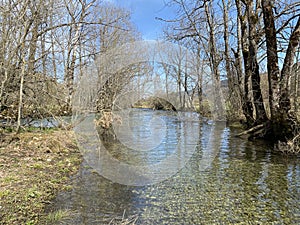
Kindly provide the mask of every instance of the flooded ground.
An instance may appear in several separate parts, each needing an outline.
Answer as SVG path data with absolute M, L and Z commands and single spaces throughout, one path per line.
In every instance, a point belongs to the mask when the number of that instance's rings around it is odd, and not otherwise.
M 187 163 L 177 173 L 158 183 L 144 186 L 132 186 L 117 183 L 103 177 L 85 161 L 82 165 L 80 171 L 73 179 L 73 191 L 60 193 L 52 206 L 52 210 L 66 210 L 70 211 L 70 216 L 61 221 L 60 224 L 109 224 L 113 218 L 136 217 L 136 224 L 300 224 L 300 158 L 274 153 L 268 143 L 257 141 L 251 142 L 234 136 L 238 131 L 230 128 L 221 122 L 214 122 L 200 119 L 198 123 L 193 125 L 195 130 L 185 130 L 184 121 L 180 121 L 171 112 L 157 112 L 145 110 L 135 110 L 132 114 L 132 132 L 141 137 L 149 135 L 149 131 L 143 125 L 154 114 L 161 116 L 166 122 L 166 134 L 157 147 L 151 150 L 137 153 L 121 143 L 115 138 L 106 138 L 102 140 L 106 147 L 115 158 L 129 164 L 153 164 L 176 152 L 179 161 L 181 156 L 188 159 Z M 190 156 L 185 153 L 184 137 L 189 135 L 199 138 L 195 149 Z M 208 155 L 210 156 L 209 160 L 202 160 Z M 179 149 L 174 146 L 181 146 Z

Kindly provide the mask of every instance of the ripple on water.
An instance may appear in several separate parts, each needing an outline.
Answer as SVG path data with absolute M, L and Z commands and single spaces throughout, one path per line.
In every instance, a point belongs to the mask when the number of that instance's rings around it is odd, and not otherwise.
M 65 224 L 108 224 L 114 218 L 118 219 L 122 218 L 125 210 L 125 218 L 138 215 L 137 224 L 211 224 L 215 223 L 230 224 L 300 224 L 300 162 L 299 158 L 284 156 L 277 154 L 273 154 L 269 144 L 260 141 L 250 142 L 233 136 L 236 131 L 224 126 L 213 123 L 201 123 L 199 131 L 200 136 L 198 146 L 192 157 L 183 169 L 173 176 L 162 182 L 154 185 L 141 187 L 126 186 L 112 182 L 100 176 L 84 162 L 79 172 L 74 178 L 74 189 L 70 192 L 60 193 L 57 198 L 53 209 L 68 209 L 74 212 L 72 216 L 64 219 Z M 180 130 L 180 126 L 174 119 L 174 115 L 168 116 L 168 112 L 159 112 L 167 122 L 167 134 L 161 145 L 155 151 L 141 152 L 126 150 L 114 139 L 106 140 L 106 145 L 117 158 L 133 164 L 153 163 L 162 159 L 173 152 L 174 146 L 178 145 L 178 137 L 183 134 L 188 135 Z M 201 165 L 201 159 L 211 147 L 217 154 L 209 167 L 204 172 Z M 135 124 L 134 132 L 143 132 L 136 135 L 149 135 L 148 131 L 143 130 L 140 124 Z M 144 116 L 143 121 L 149 119 L 149 112 L 137 116 Z

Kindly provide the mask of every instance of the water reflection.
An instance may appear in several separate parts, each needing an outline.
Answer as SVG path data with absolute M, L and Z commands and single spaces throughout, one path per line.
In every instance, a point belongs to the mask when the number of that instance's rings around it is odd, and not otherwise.
M 121 217 L 126 209 L 126 215 L 138 215 L 138 224 L 232 224 L 240 223 L 253 224 L 300 224 L 300 158 L 290 157 L 272 153 L 269 144 L 260 141 L 250 142 L 243 139 L 234 137 L 236 130 L 226 127 L 224 123 L 210 123 L 202 122 L 199 127 L 199 144 L 191 159 L 180 172 L 159 184 L 140 187 L 127 186 L 111 182 L 99 175 L 84 162 L 79 172 L 74 178 L 74 189 L 67 193 L 60 193 L 54 205 L 54 209 L 70 209 L 73 216 L 61 222 L 65 224 L 108 224 L 114 217 Z M 143 157 L 139 155 L 127 156 L 120 154 L 115 156 L 128 161 L 153 163 L 153 161 L 161 159 L 168 154 L 168 145 L 177 144 L 173 137 L 186 136 L 190 134 L 178 123 L 171 119 L 167 127 L 166 138 L 163 143 L 163 151 Z M 106 142 L 107 147 L 114 149 L 120 148 L 119 143 L 112 139 Z M 211 155 L 215 156 L 213 161 L 209 162 L 202 159 Z M 134 132 L 141 132 L 140 128 L 136 127 Z M 147 121 L 146 117 L 138 121 Z M 173 115 L 165 115 L 167 119 Z M 208 165 L 203 169 L 206 161 Z M 184 156 L 184 149 L 181 149 L 182 153 Z M 148 135 L 146 130 L 143 135 Z M 180 163 L 180 156 L 177 161 Z

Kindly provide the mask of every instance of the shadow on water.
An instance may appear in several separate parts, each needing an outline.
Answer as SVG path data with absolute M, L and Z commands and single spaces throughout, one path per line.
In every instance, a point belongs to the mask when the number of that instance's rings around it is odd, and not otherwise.
M 121 218 L 125 210 L 127 216 L 138 215 L 137 224 L 211 224 L 215 223 L 230 224 L 242 223 L 253 224 L 300 224 L 300 158 L 273 153 L 270 145 L 262 141 L 250 142 L 244 139 L 233 137 L 239 131 L 227 127 L 222 123 L 204 122 L 199 121 L 199 142 L 193 155 L 184 168 L 173 176 L 157 184 L 138 187 L 122 185 L 106 179 L 101 176 L 85 162 L 81 165 L 79 173 L 73 177 L 73 191 L 60 193 L 52 206 L 52 210 L 65 209 L 71 211 L 71 216 L 62 220 L 59 224 L 108 224 L 114 218 Z M 128 153 L 118 153 L 113 151 L 120 148 L 120 144 L 116 139 L 106 140 L 106 145 L 116 157 L 129 163 L 154 163 L 155 157 L 159 159 L 165 156 L 161 150 L 156 155 L 152 152 L 147 156 L 133 156 Z M 170 119 L 167 127 L 168 131 L 167 138 L 162 145 L 166 155 L 172 153 L 172 149 L 167 150 L 168 143 L 179 144 L 173 139 L 178 135 L 187 135 L 174 120 Z M 206 151 L 214 156 L 212 161 L 202 160 L 207 156 Z M 141 127 L 135 126 L 134 131 L 143 136 Z

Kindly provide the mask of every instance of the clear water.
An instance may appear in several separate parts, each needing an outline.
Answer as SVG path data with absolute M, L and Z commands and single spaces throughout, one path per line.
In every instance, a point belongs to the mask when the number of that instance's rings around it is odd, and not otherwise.
M 108 224 L 113 221 L 121 221 L 121 218 L 136 218 L 135 224 L 300 224 L 300 159 L 294 156 L 287 156 L 274 152 L 268 143 L 260 141 L 251 142 L 241 138 L 233 137 L 238 130 L 228 128 L 224 123 L 200 120 L 197 126 L 199 138 L 196 149 L 189 161 L 180 171 L 171 177 L 157 184 L 139 187 L 122 185 L 111 181 L 101 176 L 84 161 L 79 172 L 73 179 L 74 187 L 72 191 L 60 193 L 51 209 L 64 209 L 70 211 L 70 216 L 61 221 L 60 224 Z M 136 136 L 143 137 L 149 135 L 148 128 L 143 125 L 153 113 L 158 113 L 166 121 L 168 134 L 156 151 L 143 152 L 142 155 L 134 155 L 134 151 L 127 151 L 125 147 L 114 138 L 104 138 L 105 145 L 115 157 L 127 163 L 139 164 L 153 163 L 172 153 L 177 140 L 188 134 L 182 130 L 182 126 L 170 112 L 155 112 L 144 110 L 135 110 L 132 116 L 138 120 L 133 120 L 132 129 Z M 203 160 L 207 150 L 215 154 L 210 164 L 203 166 Z

